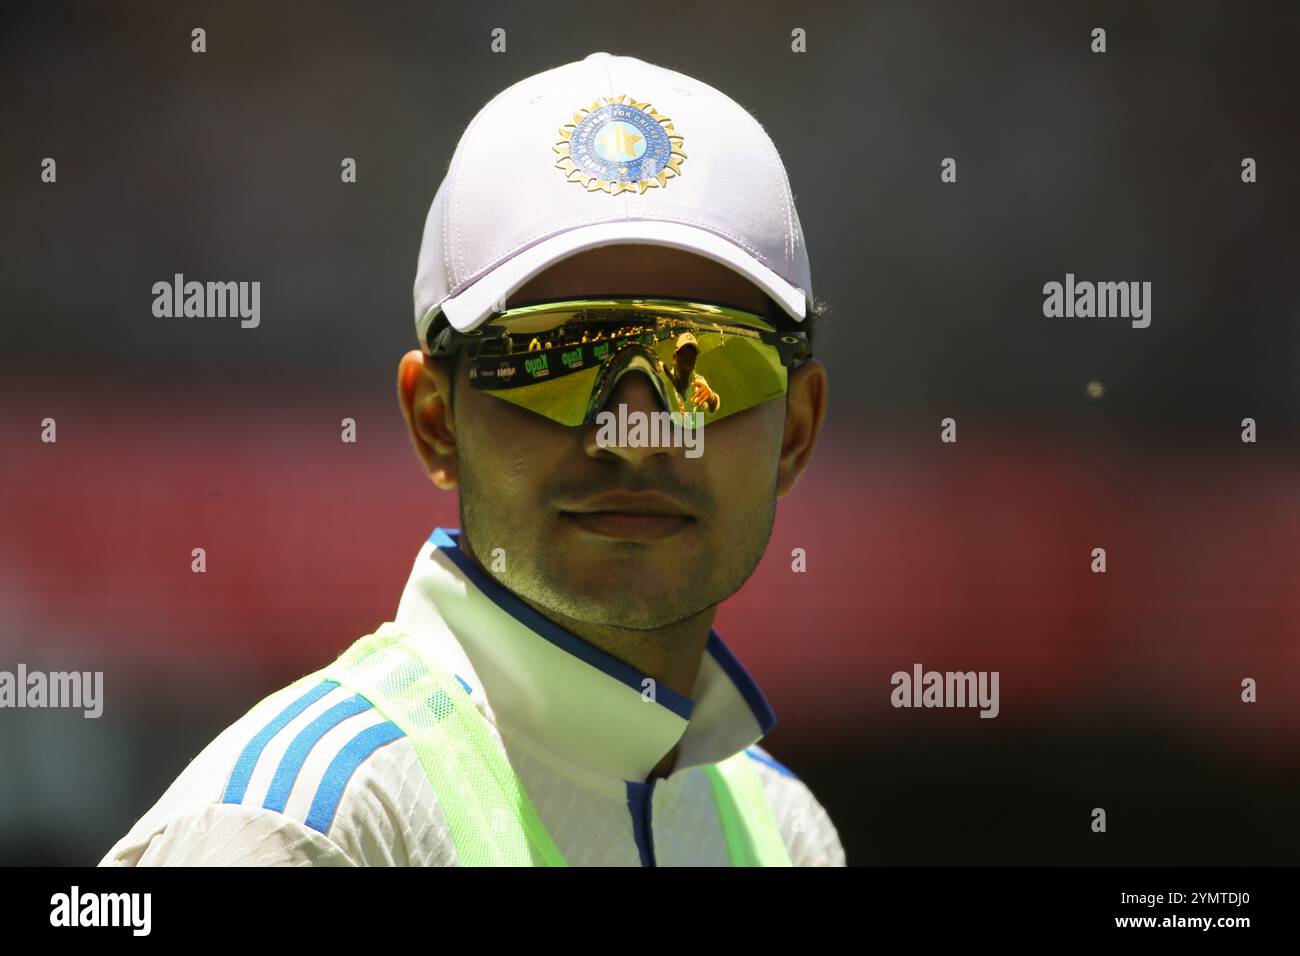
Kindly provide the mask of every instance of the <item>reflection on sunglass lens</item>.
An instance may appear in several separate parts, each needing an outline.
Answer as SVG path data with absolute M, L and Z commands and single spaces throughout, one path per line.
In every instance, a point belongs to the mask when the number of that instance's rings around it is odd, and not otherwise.
M 787 335 L 777 339 L 775 326 L 760 317 L 719 307 L 692 305 L 659 300 L 653 308 L 635 307 L 604 301 L 583 303 L 580 307 L 521 307 L 490 321 L 473 340 L 470 379 L 476 388 L 571 427 L 592 420 L 614 391 L 623 369 L 638 369 L 657 380 L 657 393 L 666 410 L 703 415 L 706 423 L 783 395 L 787 385 L 786 353 L 794 340 Z

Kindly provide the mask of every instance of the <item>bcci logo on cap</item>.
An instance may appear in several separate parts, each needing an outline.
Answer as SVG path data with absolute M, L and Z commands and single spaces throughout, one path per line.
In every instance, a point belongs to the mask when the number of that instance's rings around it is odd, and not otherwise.
M 622 96 L 614 98 L 603 97 L 574 113 L 572 119 L 560 128 L 561 140 L 553 147 L 560 157 L 556 163 L 570 181 L 583 186 L 589 191 L 602 190 L 614 196 L 630 189 L 643 194 L 649 188 L 664 188 L 670 178 L 681 175 L 681 164 L 687 157 L 682 151 L 683 137 L 676 132 L 669 117 L 661 115 L 647 103 Z

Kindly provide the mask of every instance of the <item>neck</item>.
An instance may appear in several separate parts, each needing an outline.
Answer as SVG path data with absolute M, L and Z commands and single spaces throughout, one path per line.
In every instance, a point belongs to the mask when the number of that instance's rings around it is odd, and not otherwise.
M 591 644 L 619 659 L 655 681 L 655 687 L 664 686 L 686 697 L 692 697 L 716 608 L 712 607 L 690 617 L 659 628 L 640 630 L 577 620 L 518 595 L 527 604 L 552 621 Z
M 521 599 L 539 613 L 595 646 L 633 667 L 642 674 L 654 680 L 654 687 L 664 687 L 692 699 L 716 608 L 710 607 L 696 615 L 663 627 L 649 630 L 636 630 L 579 621 L 540 605 L 520 595 Z M 651 772 L 649 780 L 668 776 L 673 770 L 679 747 L 674 747 Z
M 578 620 L 544 606 L 516 592 L 517 597 L 549 620 L 627 664 L 654 681 L 654 687 L 665 687 L 688 698 L 693 698 L 695 686 L 716 613 L 716 605 L 689 617 L 658 628 L 648 629 L 633 629 Z M 671 772 L 679 748 L 674 747 L 653 770 L 651 778 L 666 776 Z M 462 535 L 461 546 L 479 566 L 484 567 L 470 548 L 468 540 Z

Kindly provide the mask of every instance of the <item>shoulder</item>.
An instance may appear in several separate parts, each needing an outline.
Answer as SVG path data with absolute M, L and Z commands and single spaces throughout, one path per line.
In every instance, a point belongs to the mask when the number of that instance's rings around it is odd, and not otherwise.
M 200 864 L 401 865 L 454 865 L 454 851 L 432 791 L 411 743 L 364 698 L 334 682 L 311 677 L 286 687 L 260 702 L 210 743 L 124 838 L 109 851 L 100 865 Z
M 746 749 L 745 753 L 758 773 L 784 839 L 793 864 L 797 866 L 846 866 L 845 854 L 837 831 L 828 814 L 807 785 L 792 771 L 773 757 L 765 748 L 755 745 Z

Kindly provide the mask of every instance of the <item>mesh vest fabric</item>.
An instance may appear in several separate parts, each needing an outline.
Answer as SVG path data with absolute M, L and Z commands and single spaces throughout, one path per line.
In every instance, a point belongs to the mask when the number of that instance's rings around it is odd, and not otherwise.
M 706 767 L 719 813 L 732 866 L 792 866 L 791 861 L 760 779 L 749 762 L 749 758 L 743 752 L 724 761 Z
M 542 823 L 501 744 L 462 686 L 391 621 L 351 645 L 337 660 L 270 696 L 289 699 L 321 680 L 334 681 L 368 699 L 377 711 L 406 734 L 439 801 L 461 866 L 565 866 L 565 859 Z M 744 752 L 706 767 L 732 866 L 791 866 L 790 859 L 761 781 Z

